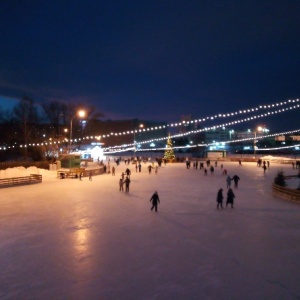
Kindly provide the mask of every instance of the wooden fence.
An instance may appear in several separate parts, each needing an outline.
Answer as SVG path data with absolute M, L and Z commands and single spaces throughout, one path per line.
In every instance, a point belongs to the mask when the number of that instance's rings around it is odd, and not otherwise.
M 289 188 L 277 185 L 273 183 L 272 185 L 273 195 L 283 199 L 300 203 L 300 190 L 294 189 Z
M 25 185 L 30 184 L 41 183 L 42 181 L 42 175 L 32 174 L 28 176 L 18 177 L 8 178 L 0 179 L 0 188 L 17 186 L 20 185 Z

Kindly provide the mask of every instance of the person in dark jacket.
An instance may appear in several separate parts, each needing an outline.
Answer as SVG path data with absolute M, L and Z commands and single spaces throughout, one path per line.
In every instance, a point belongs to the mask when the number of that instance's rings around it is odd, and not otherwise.
M 129 192 L 129 190 L 130 180 L 128 176 L 127 175 L 124 182 L 125 184 L 125 192 Z
M 237 188 L 238 188 L 238 183 L 240 179 L 239 176 L 235 175 L 232 177 L 232 179 L 234 182 L 234 187 Z
M 217 209 L 219 209 L 219 207 L 223 208 L 223 190 L 224 189 L 220 188 L 217 195 Z
M 131 172 L 128 167 L 125 171 L 126 174 L 128 178 L 130 178 Z
M 119 181 L 120 193 L 122 191 L 123 192 L 124 191 L 123 187 L 124 183 L 122 178 L 121 177 Z
M 150 199 L 150 202 L 152 202 L 152 206 L 151 210 L 152 212 L 153 208 L 155 208 L 155 212 L 157 212 L 157 207 L 158 203 L 160 203 L 159 197 L 157 191 L 155 191 L 155 192 Z
M 232 190 L 230 187 L 227 193 L 227 195 L 226 208 L 228 204 L 231 204 L 231 208 L 235 208 L 233 206 L 235 195 Z

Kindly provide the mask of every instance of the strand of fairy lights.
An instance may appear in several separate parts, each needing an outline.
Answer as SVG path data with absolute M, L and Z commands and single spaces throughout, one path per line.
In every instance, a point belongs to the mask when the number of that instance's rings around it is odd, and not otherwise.
M 251 137 L 242 139 L 238 139 L 225 141 L 219 142 L 222 144 L 228 144 L 232 143 L 249 141 L 268 138 L 278 136 L 290 134 L 297 132 L 300 132 L 300 128 L 296 130 L 290 131 L 277 133 L 255 137 Z M 167 147 L 163 148 L 162 147 L 158 148 L 142 149 L 136 149 L 133 147 L 125 147 L 124 145 L 123 149 L 121 146 L 119 149 L 115 148 L 110 151 L 105 151 L 110 149 L 108 148 L 104 148 L 104 153 L 108 154 L 110 153 L 114 153 L 130 151 L 134 150 L 137 151 L 154 151 L 165 150 L 166 148 Z M 179 149 L 197 147 L 202 147 L 213 146 L 217 143 L 204 143 L 206 144 L 202 144 L 183 146 L 177 146 L 171 147 L 174 149 Z M 297 147 L 297 145 L 292 145 L 294 146 L 290 146 L 290 148 Z M 261 148 L 263 149 L 258 149 L 260 150 L 265 149 L 267 148 Z M 270 150 L 273 150 L 271 147 Z M 277 148 L 273 149 L 276 150 Z
M 206 127 L 203 129 L 201 129 L 189 131 L 185 133 L 171 135 L 170 137 L 173 138 L 181 137 L 186 136 L 193 134 L 210 131 L 216 129 L 230 126 L 245 122 L 251 121 L 257 119 L 270 116 L 276 114 L 283 112 L 288 110 L 289 109 L 282 109 L 277 111 L 269 111 L 263 114 L 257 115 L 242 119 L 238 120 L 234 120 L 234 121 L 218 125 L 215 125 L 210 127 Z M 139 142 L 138 144 L 144 144 L 161 141 L 166 140 L 169 138 L 167 137 L 161 137 L 163 138 L 158 138 Z M 134 146 L 134 143 L 130 143 L 132 144 L 128 144 L 121 146 L 117 146 L 107 147 L 110 148 L 115 148 L 127 146 Z M 293 109 L 300 107 L 300 105 L 296 105 L 298 106 L 290 107 L 289 110 Z
M 213 116 L 209 116 L 202 118 L 189 121 L 185 121 L 158 126 L 133 130 L 129 130 L 115 133 L 111 132 L 110 134 L 97 136 L 99 139 L 108 137 L 113 136 L 125 135 L 130 134 L 139 133 L 156 130 L 164 129 L 168 127 L 176 127 L 184 125 L 189 125 L 191 124 L 214 120 L 218 118 L 226 118 L 235 116 L 240 114 L 244 114 L 256 112 L 263 109 L 270 109 L 268 108 L 274 109 L 281 106 L 287 105 L 291 103 L 296 103 L 300 101 L 299 99 L 293 99 L 295 100 L 290 100 L 282 102 L 265 105 L 260 105 L 253 108 L 249 108 L 229 113 L 218 114 Z M 285 108 L 278 110 L 279 112 L 299 108 L 300 105 L 294 105 L 293 107 Z M 86 139 L 90 139 L 87 136 Z
M 203 132 L 237 124 L 272 115 L 299 108 L 300 106 L 299 104 L 292 106 L 273 111 L 269 111 L 266 113 L 245 118 L 241 120 L 237 120 L 227 123 L 219 125 L 216 125 L 202 129 L 194 130 L 179 134 L 174 135 L 170 136 L 173 138 L 185 136 L 196 133 Z M 165 128 L 169 126 L 171 127 L 178 126 L 185 124 L 193 123 L 193 121 L 188 122 L 184 122 L 163 126 L 158 126 L 149 128 L 145 128 L 132 131 L 121 132 L 117 133 L 112 133 L 107 135 L 99 136 L 88 136 L 82 139 L 75 139 L 70 142 L 75 142 L 83 140 L 93 139 L 100 140 L 102 136 L 103 138 L 108 137 L 112 135 L 116 136 L 120 135 L 131 134 L 140 132 L 141 133 L 143 132 L 157 130 Z M 295 100 L 290 100 L 283 102 L 268 105 L 260 106 L 258 108 L 254 108 L 232 113 L 228 114 L 219 114 L 218 116 L 229 117 L 235 115 L 239 113 L 247 113 L 252 112 L 259 109 L 274 108 L 285 105 L 292 102 L 292 103 L 299 102 L 299 98 Z M 44 142 L 28 144 L 28 146 L 42 146 L 56 144 L 60 144 L 65 143 L 68 139 L 63 140 L 65 141 L 49 142 Z M 165 140 L 169 137 L 163 137 L 161 138 L 153 139 L 146 141 L 138 142 L 141 144 L 147 143 L 155 141 Z M 16 146 L 1 146 L 0 150 L 13 148 Z M 216 116 L 212 117 L 208 117 L 205 119 L 212 119 L 218 117 Z M 20 145 L 20 147 L 27 147 L 27 145 Z M 126 146 L 135 145 L 133 144 L 129 144 Z M 122 147 L 120 146 L 114 146 L 117 147 Z M 195 123 L 197 120 L 194 120 Z

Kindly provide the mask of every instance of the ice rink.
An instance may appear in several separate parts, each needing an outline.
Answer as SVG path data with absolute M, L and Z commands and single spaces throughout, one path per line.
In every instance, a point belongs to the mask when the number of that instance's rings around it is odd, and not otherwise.
M 121 173 L 128 167 L 121 163 L 116 169 L 116 177 L 108 174 L 82 179 L 56 179 L 56 172 L 44 171 L 42 184 L 1 189 L 0 212 L 0 299 L 233 299 L 300 299 L 300 205 L 275 198 L 272 194 L 271 185 L 278 170 L 283 169 L 286 175 L 298 174 L 291 166 L 272 163 L 266 174 L 253 163 L 243 163 L 242 168 L 235 162 L 224 162 L 224 167 L 232 177 L 235 173 L 241 178 L 238 189 L 233 189 L 236 196 L 234 208 L 216 209 L 216 196 L 219 188 L 223 188 L 226 197 L 226 176 L 222 175 L 220 162 L 213 175 L 204 176 L 203 170 L 187 169 L 184 163 L 163 165 L 156 174 L 148 175 L 147 164 L 142 164 L 142 173 L 136 173 L 134 166 L 130 166 L 132 173 L 129 193 L 119 191 L 118 183 Z M 157 190 L 161 201 L 157 213 L 151 210 L 150 196 Z

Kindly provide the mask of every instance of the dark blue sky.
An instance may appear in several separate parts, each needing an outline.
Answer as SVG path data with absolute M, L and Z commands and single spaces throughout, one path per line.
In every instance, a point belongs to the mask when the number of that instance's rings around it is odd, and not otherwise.
M 0 0 L 0 103 L 6 103 L 1 96 L 5 96 L 14 99 L 27 95 L 39 102 L 53 100 L 84 102 L 94 105 L 109 118 L 115 119 L 134 118 L 172 122 L 180 120 L 181 115 L 190 115 L 194 118 L 256 106 L 300 97 L 300 16 L 300 1 L 234 1 L 144 0 L 132 1 L 50 0 Z M 286 130 L 300 128 L 300 109 L 269 121 L 269 128 L 284 124 Z

